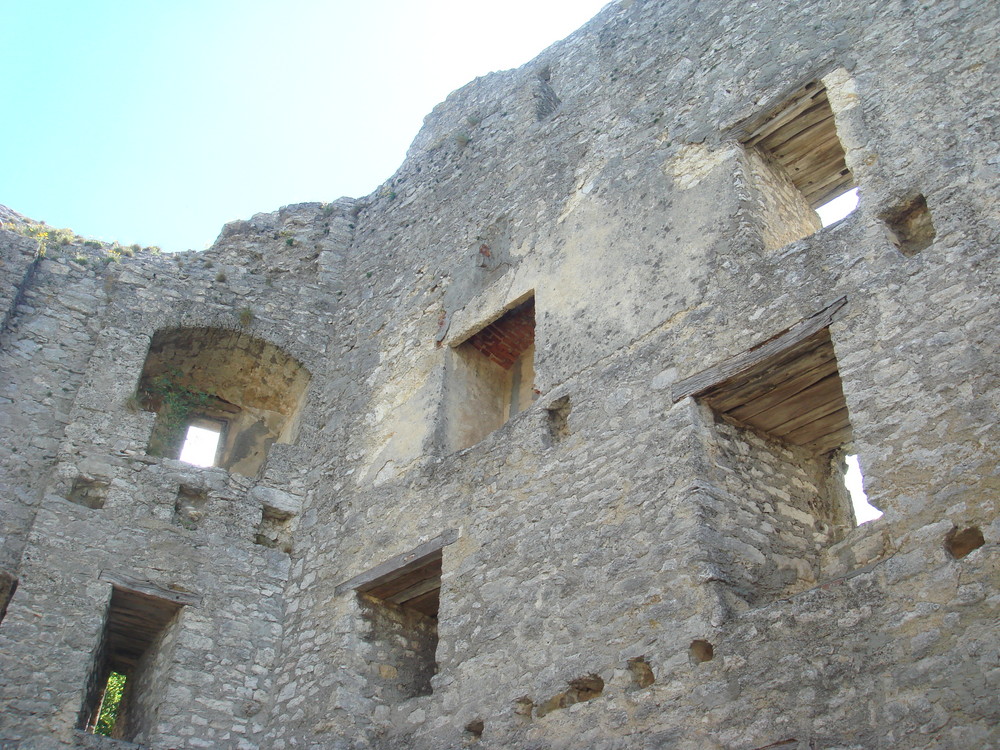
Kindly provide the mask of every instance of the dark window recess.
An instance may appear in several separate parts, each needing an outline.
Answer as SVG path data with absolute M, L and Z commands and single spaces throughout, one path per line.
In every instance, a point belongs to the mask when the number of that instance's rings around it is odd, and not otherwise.
M 528 298 L 454 348 L 448 387 L 447 423 L 449 449 L 458 450 L 474 445 L 531 405 L 537 396 L 534 386 L 535 302 L 533 296 Z
M 377 696 L 386 703 L 396 703 L 409 698 L 432 693 L 431 679 L 437 671 L 438 617 L 440 598 L 443 547 L 455 541 L 457 532 L 449 531 L 407 553 L 398 556 L 338 586 L 335 594 L 356 591 L 362 614 L 367 626 L 365 659 L 370 669 L 369 679 Z

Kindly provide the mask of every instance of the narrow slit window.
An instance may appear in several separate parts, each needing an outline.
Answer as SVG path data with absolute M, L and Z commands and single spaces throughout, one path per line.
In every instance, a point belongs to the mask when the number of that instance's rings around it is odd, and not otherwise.
M 188 427 L 179 458 L 180 460 L 197 466 L 207 467 L 216 466 L 218 447 L 222 432 L 222 424 L 205 420 Z

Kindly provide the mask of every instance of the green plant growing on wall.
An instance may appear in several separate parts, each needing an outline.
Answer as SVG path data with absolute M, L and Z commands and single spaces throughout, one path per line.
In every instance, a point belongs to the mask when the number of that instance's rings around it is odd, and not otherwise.
M 187 427 L 193 415 L 205 410 L 215 399 L 214 394 L 195 390 L 181 384 L 183 375 L 179 369 L 174 368 L 169 371 L 151 378 L 142 389 L 140 400 L 145 408 L 157 412 L 158 416 L 149 444 L 149 454 L 175 457 L 179 451 Z
M 238 317 L 240 325 L 244 327 L 248 327 L 253 322 L 255 315 L 250 307 L 244 307 L 239 310 Z

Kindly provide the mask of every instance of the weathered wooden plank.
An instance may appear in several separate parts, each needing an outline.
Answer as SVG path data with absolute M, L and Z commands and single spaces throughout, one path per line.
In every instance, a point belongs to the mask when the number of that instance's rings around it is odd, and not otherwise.
M 736 420 L 747 421 L 751 419 L 756 415 L 780 403 L 791 395 L 806 388 L 833 373 L 837 372 L 837 363 L 833 357 L 829 356 L 799 376 L 781 383 L 770 391 L 766 391 L 726 412 Z M 832 356 L 832 346 L 830 352 Z
M 816 314 L 797 323 L 789 328 L 744 352 L 686 378 L 676 382 L 671 389 L 672 402 L 676 402 L 688 396 L 699 395 L 737 376 L 747 373 L 760 364 L 800 343 L 822 329 L 828 327 L 836 315 L 846 304 L 847 297 L 841 297 Z
M 811 193 L 811 196 L 807 196 L 810 206 L 815 209 L 832 200 L 855 186 L 855 182 L 852 175 L 843 175 L 841 180 L 831 185 L 829 188 L 822 191 Z
M 430 592 L 440 590 L 441 584 L 440 576 L 436 576 L 425 580 L 406 589 L 386 599 L 389 601 L 398 604 L 404 604 L 411 600 Z
M 415 610 L 433 618 L 437 618 L 439 609 L 440 600 L 439 591 L 435 590 L 426 593 L 419 597 L 410 600 L 405 604 L 406 608 Z
M 350 590 L 365 591 L 387 581 L 411 571 L 427 563 L 435 556 L 440 556 L 442 548 L 455 542 L 458 537 L 458 529 L 449 529 L 438 536 L 422 544 L 408 552 L 397 555 L 374 567 L 338 585 L 335 589 L 335 595 L 340 595 Z
M 809 180 L 800 189 L 810 202 L 813 196 L 820 195 L 843 184 L 853 186 L 853 177 L 845 165 L 840 168 L 836 170 L 832 169 L 827 173 L 821 176 L 817 175 Z
M 792 430 L 781 431 L 776 428 L 833 400 L 838 400 L 843 404 L 843 394 L 839 375 L 833 374 L 807 388 L 790 396 L 772 408 L 754 417 L 750 422 L 760 429 L 780 435 L 786 434 Z
M 388 599 L 401 591 L 430 578 L 440 579 L 441 573 L 441 555 L 435 555 L 430 561 L 409 573 L 404 574 L 372 587 L 365 587 L 365 593 L 383 599 Z
M 798 91 L 784 98 L 780 105 L 770 110 L 768 114 L 745 129 L 745 135 L 741 140 L 748 146 L 753 146 L 812 106 L 821 100 L 827 100 L 825 89 L 817 80 L 808 84 Z
M 785 440 L 795 445 L 805 445 L 819 440 L 825 436 L 843 429 L 850 424 L 848 411 L 846 406 L 822 418 L 813 421 L 806 425 L 783 436 Z
M 836 131 L 832 125 L 832 121 L 823 121 L 803 130 L 795 136 L 775 146 L 768 151 L 782 163 L 794 163 L 808 158 L 819 161 L 830 157 L 829 150 L 834 144 L 842 151 Z
M 827 375 L 836 369 L 833 347 L 825 331 L 821 331 L 772 360 L 766 361 L 745 375 L 732 379 L 719 387 L 703 394 L 704 399 L 718 410 L 729 413 L 753 403 L 752 412 L 763 411 L 766 406 L 756 407 L 758 399 L 772 395 L 776 389 L 794 385 L 803 376 L 820 368 L 827 368 Z M 736 418 L 743 418 L 747 415 L 731 414 Z M 787 396 L 779 396 L 776 403 Z M 830 370 L 830 362 L 834 363 Z
M 844 407 L 845 403 L 842 393 L 838 394 L 825 403 L 817 404 L 813 406 L 807 411 L 795 416 L 787 421 L 770 429 L 773 434 L 782 436 L 811 422 L 828 415 Z
M 789 140 L 797 137 L 805 130 L 828 120 L 832 121 L 834 116 L 825 96 L 813 99 L 813 104 L 791 120 L 787 122 L 758 141 L 756 145 L 770 151 Z
M 817 440 L 802 447 L 816 454 L 823 454 L 839 448 L 849 443 L 853 440 L 853 430 L 850 424 L 838 430 L 823 436 Z

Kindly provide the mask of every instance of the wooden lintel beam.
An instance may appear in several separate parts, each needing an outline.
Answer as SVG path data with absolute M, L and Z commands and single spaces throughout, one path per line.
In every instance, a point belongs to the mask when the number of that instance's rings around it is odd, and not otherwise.
M 202 597 L 192 592 L 180 591 L 168 588 L 123 574 L 106 571 L 102 571 L 98 579 L 111 584 L 116 588 L 165 601 L 181 606 L 200 606 Z
M 677 382 L 673 386 L 671 392 L 672 401 L 677 402 L 686 397 L 700 395 L 706 391 L 750 370 L 762 362 L 792 347 L 826 327 L 830 325 L 836 315 L 847 303 L 847 297 L 841 297 L 818 313 L 797 323 L 784 331 L 748 350 L 716 365 Z
M 365 591 L 419 567 L 439 555 L 442 548 L 455 542 L 458 537 L 458 529 L 449 529 L 438 536 L 422 544 L 410 551 L 396 556 L 338 585 L 334 592 L 337 597 L 350 590 Z

